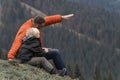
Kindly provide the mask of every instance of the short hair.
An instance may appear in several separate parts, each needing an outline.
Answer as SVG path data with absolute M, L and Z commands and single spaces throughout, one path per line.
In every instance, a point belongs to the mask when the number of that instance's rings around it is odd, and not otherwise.
M 45 22 L 44 18 L 40 17 L 41 16 L 38 16 L 34 17 L 34 21 L 33 19 L 34 24 L 39 24 L 39 25 L 43 23 L 45 23 Z
M 26 33 L 26 36 L 29 36 L 39 38 L 40 36 L 40 31 L 36 28 L 29 28 Z

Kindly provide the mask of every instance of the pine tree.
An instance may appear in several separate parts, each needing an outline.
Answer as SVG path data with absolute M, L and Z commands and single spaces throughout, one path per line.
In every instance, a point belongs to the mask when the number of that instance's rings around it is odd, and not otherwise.
M 0 58 L 2 58 L 2 49 L 0 47 Z
M 74 78 L 72 69 L 71 68 L 70 64 L 67 65 L 68 69 L 68 75 L 72 78 Z
M 100 70 L 96 65 L 95 67 L 94 78 L 93 76 L 94 80 L 101 80 Z
M 80 71 L 78 64 L 76 64 L 75 67 L 75 77 L 80 77 L 81 74 Z
M 110 70 L 108 74 L 108 79 L 106 80 L 113 80 L 112 73 Z
M 78 64 L 76 64 L 75 67 L 75 78 L 79 78 L 79 80 L 84 80 L 84 77 L 82 75 L 80 71 L 80 69 Z

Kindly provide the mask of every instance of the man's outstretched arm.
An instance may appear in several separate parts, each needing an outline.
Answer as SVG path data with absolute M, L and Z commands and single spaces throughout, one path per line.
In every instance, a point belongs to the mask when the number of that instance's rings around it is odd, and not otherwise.
M 70 14 L 66 15 L 56 15 L 48 16 L 44 18 L 45 20 L 45 26 L 46 26 L 57 23 L 61 22 L 63 19 L 68 20 L 75 15 L 73 14 Z

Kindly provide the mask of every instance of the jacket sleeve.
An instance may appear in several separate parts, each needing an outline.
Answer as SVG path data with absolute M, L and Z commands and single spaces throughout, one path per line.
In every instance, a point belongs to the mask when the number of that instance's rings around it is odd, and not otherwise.
M 62 21 L 62 16 L 60 15 L 54 15 L 52 16 L 48 16 L 44 18 L 45 20 L 45 26 L 47 26 L 53 24 L 58 23 Z
M 9 52 L 8 53 L 8 59 L 14 59 L 18 50 L 20 47 L 22 43 L 22 39 L 25 35 L 25 32 L 19 31 L 16 36 L 11 48 Z

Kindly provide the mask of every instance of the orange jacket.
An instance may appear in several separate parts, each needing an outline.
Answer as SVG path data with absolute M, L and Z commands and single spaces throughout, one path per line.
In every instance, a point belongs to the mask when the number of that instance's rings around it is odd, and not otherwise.
M 16 35 L 15 39 L 14 40 L 11 48 L 8 53 L 8 59 L 14 59 L 18 50 L 20 47 L 22 43 L 22 40 L 26 33 L 26 30 L 30 28 L 34 27 L 32 23 L 32 18 L 30 19 L 23 24 L 20 28 L 17 34 Z M 62 18 L 61 15 L 55 15 L 51 16 L 48 16 L 44 18 L 45 20 L 45 26 L 49 26 L 48 25 L 61 22 Z M 40 37 L 40 42 L 42 45 L 42 34 Z

